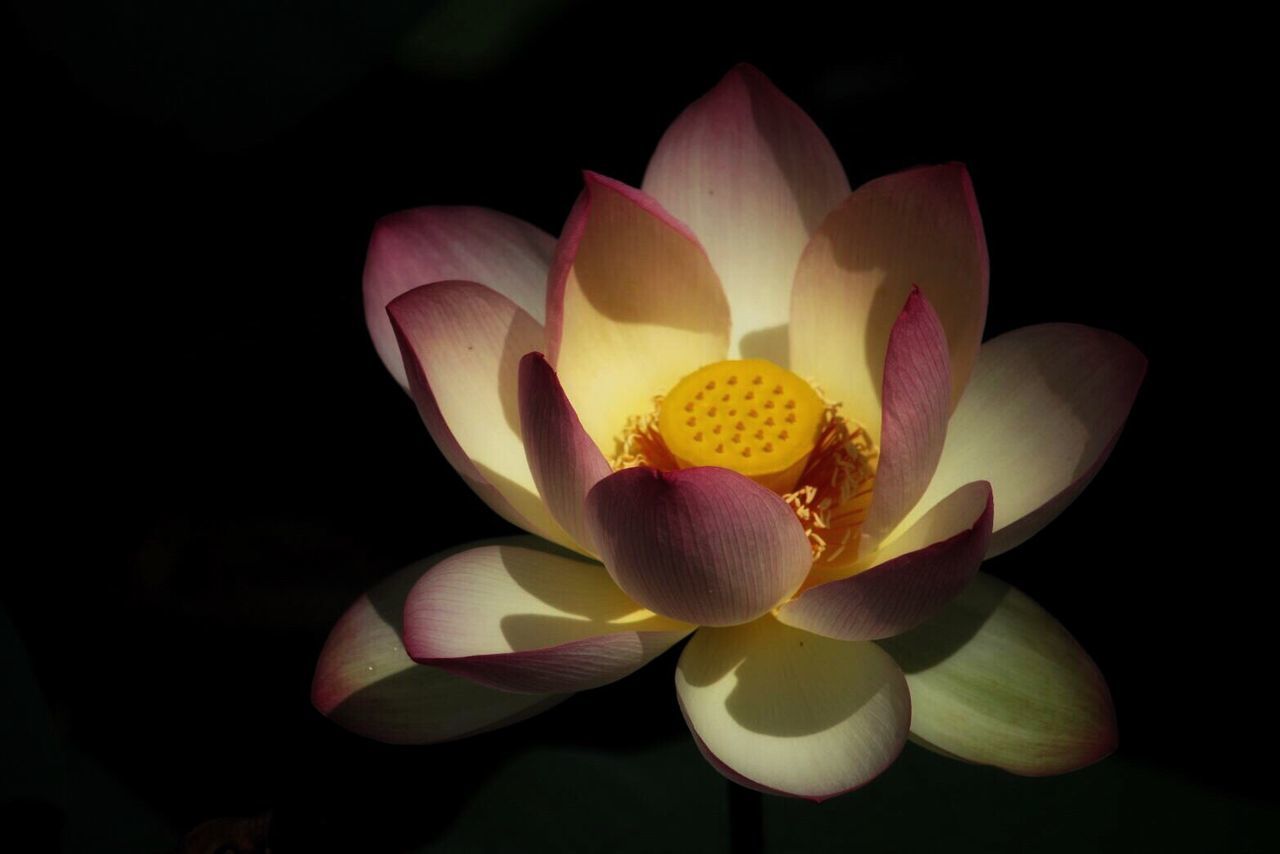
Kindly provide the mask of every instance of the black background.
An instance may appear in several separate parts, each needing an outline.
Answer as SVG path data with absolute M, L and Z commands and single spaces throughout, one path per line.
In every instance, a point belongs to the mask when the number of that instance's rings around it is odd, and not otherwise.
M 673 699 L 670 653 L 638 674 L 508 730 L 436 748 L 393 748 L 360 740 L 321 718 L 307 702 L 311 668 L 330 625 L 361 591 L 405 563 L 463 541 L 510 531 L 449 470 L 366 338 L 359 290 L 366 240 L 377 216 L 424 204 L 473 204 L 504 210 L 557 234 L 587 167 L 635 185 L 663 128 L 737 61 L 752 61 L 809 112 L 835 145 L 854 184 L 919 163 L 961 160 L 972 170 L 993 261 L 988 336 L 1035 322 L 1069 320 L 1114 330 L 1143 349 L 1152 366 L 1122 439 L 1100 477 L 1054 525 L 985 568 L 1022 588 L 1068 626 L 1109 676 L 1121 727 L 1120 752 L 1096 767 L 1058 779 L 1032 781 L 945 761 L 916 748 L 868 789 L 823 805 L 768 799 L 764 840 L 770 850 L 1264 850 L 1275 796 L 1262 632 L 1265 561 L 1230 551 L 1241 530 L 1223 473 L 1249 469 L 1229 428 L 1243 408 L 1219 366 L 1248 309 L 1223 248 L 1221 178 L 1236 171 L 1223 84 L 1207 51 L 1232 49 L 1206 29 L 1187 41 L 1144 21 L 1075 17 L 891 20 L 791 3 L 762 11 L 647 4 L 193 2 L 126 1 L 10 7 L 6 30 L 9 245 L 8 311 L 15 556 L 4 572 L 6 716 L 3 768 L 6 833 L 37 837 L 25 850 L 166 851 L 202 820 L 271 812 L 276 851 L 527 850 L 728 850 L 726 784 L 695 754 Z

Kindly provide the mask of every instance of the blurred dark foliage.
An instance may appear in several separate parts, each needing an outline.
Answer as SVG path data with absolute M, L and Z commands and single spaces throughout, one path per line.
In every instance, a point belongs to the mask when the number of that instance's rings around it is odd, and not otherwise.
M 1122 730 L 1118 756 L 1075 776 L 1033 781 L 943 761 L 914 747 L 874 786 L 825 806 L 766 800 L 766 850 L 1210 850 L 1269 849 L 1275 746 L 1266 738 L 1257 677 L 1275 671 L 1256 632 L 1263 605 L 1227 540 L 1239 530 L 1220 470 L 1230 463 L 1236 375 L 1214 363 L 1238 332 L 1239 305 L 1216 297 L 1235 280 L 1214 219 L 1218 175 L 1235 162 L 1215 141 L 1227 108 L 1205 59 L 1145 20 L 1073 16 L 888 20 L 864 10 L 789 3 L 770 8 L 456 0 L 433 3 L 71 1 L 9 6 L 5 31 L 9 164 L 9 374 L 21 405 L 11 410 L 15 556 L 3 572 L 5 694 L 0 800 L 13 851 L 166 851 L 209 819 L 271 815 L 271 850 L 727 850 L 727 800 L 721 779 L 696 756 L 673 700 L 670 653 L 630 680 L 576 698 L 539 719 L 473 740 L 427 748 L 392 748 L 356 739 L 322 718 L 307 703 L 312 664 L 329 627 L 355 595 L 402 564 L 453 544 L 508 531 L 449 470 L 366 339 L 358 290 L 366 239 L 377 216 L 417 204 L 477 204 L 505 210 L 557 233 L 587 167 L 636 185 L 664 127 L 737 60 L 756 63 L 813 116 L 839 150 L 854 184 L 915 163 L 964 160 L 974 176 L 994 263 L 988 336 L 1033 322 L 1070 320 L 1115 330 L 1147 352 L 1152 368 L 1119 447 L 1087 493 L 1044 533 L 986 567 L 1038 599 L 1076 634 L 1110 678 Z

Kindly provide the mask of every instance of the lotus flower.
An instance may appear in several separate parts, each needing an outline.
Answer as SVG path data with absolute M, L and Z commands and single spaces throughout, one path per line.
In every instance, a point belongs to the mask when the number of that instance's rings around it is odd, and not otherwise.
M 1055 517 L 1095 475 L 1115 443 L 1146 368 L 1142 355 L 1116 335 L 1076 325 L 1034 325 L 982 343 L 988 288 L 988 256 L 970 177 L 960 164 L 919 168 L 872 181 L 853 192 L 831 145 L 810 119 L 759 72 L 743 65 L 682 113 L 661 139 L 639 190 L 591 172 L 558 241 L 513 217 L 475 208 L 426 208 L 389 215 L 374 230 L 365 273 L 365 306 L 373 341 L 389 370 L 409 390 L 432 437 L 465 482 L 500 516 L 536 536 L 475 544 L 412 566 L 360 598 L 338 622 L 321 655 L 312 695 L 318 709 L 357 733 L 388 742 L 430 742 L 461 737 L 532 715 L 571 693 L 616 681 L 689 636 L 675 671 L 676 697 L 701 752 L 724 776 L 756 789 L 820 800 L 858 787 L 892 763 L 908 738 L 952 757 L 1031 775 L 1064 773 L 1112 752 L 1117 737 L 1109 691 L 1096 666 L 1065 629 L 1025 595 L 978 570 L 982 560 L 1018 545 Z

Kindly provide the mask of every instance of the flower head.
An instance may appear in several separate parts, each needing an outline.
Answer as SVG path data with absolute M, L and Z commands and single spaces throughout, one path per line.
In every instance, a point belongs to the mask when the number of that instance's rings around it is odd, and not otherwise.
M 558 241 L 511 217 L 477 209 L 429 208 L 395 214 L 377 225 L 366 268 L 365 299 L 371 335 L 390 371 L 410 390 L 428 430 L 459 474 L 495 512 L 536 536 L 475 545 L 410 567 L 354 604 L 334 630 L 318 665 L 313 695 L 317 708 L 359 733 L 389 741 L 431 742 L 503 725 L 552 705 L 563 695 L 618 680 L 688 636 L 676 672 L 676 695 L 699 748 L 722 774 L 757 789 L 820 799 L 863 785 L 895 759 L 908 736 L 947 754 L 1028 774 L 1057 773 L 1095 761 L 1115 747 L 1114 718 L 1105 682 L 1072 636 L 1027 597 L 977 570 L 983 558 L 1015 546 L 1051 520 L 1088 483 L 1115 442 L 1146 366 L 1132 345 L 1108 333 L 1069 324 L 1031 327 L 982 343 L 989 264 L 974 192 L 963 165 L 925 167 L 881 178 L 852 192 L 830 144 L 808 117 L 757 71 L 744 65 L 684 112 L 664 134 L 639 190 L 591 172 Z

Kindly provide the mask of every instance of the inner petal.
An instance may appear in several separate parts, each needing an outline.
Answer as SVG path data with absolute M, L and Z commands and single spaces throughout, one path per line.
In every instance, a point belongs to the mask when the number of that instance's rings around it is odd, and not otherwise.
M 665 471 L 702 466 L 729 468 L 780 494 L 801 521 L 814 553 L 815 567 L 843 566 L 857 558 L 861 527 L 870 505 L 878 452 L 868 432 L 806 380 L 772 362 L 759 358 L 710 363 L 685 376 L 664 396 L 656 398 L 653 411 L 631 417 L 618 440 L 611 464 L 615 470 L 642 465 Z

